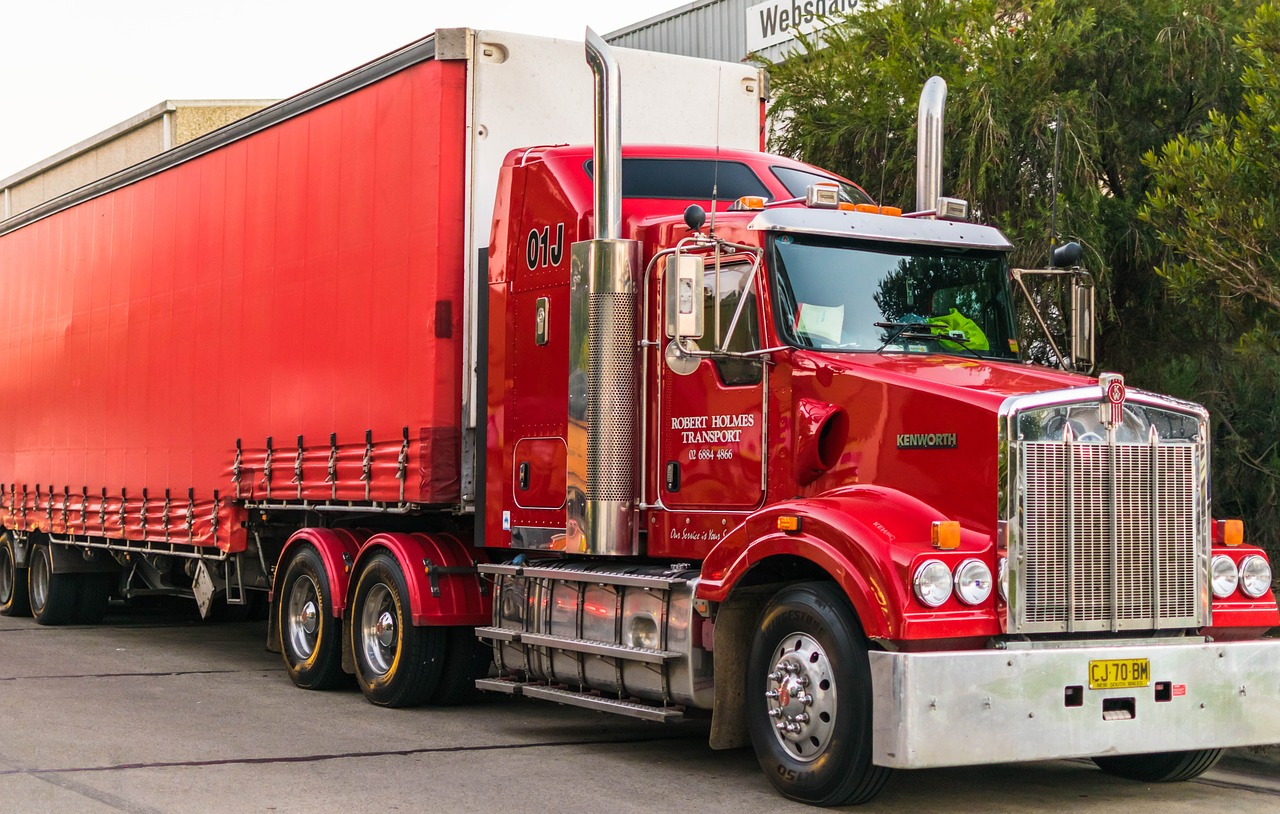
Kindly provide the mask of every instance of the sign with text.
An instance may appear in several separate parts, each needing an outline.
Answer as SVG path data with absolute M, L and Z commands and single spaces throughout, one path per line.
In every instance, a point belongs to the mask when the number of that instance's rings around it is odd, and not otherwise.
M 757 51 L 792 40 L 799 34 L 810 34 L 826 27 L 840 16 L 871 4 L 866 0 L 768 0 L 762 3 L 747 8 L 747 45 L 749 51 Z

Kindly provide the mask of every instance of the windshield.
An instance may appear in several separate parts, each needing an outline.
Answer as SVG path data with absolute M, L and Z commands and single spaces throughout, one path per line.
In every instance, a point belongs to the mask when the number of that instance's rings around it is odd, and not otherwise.
M 771 281 L 777 305 L 775 310 L 780 338 L 793 346 L 826 350 L 908 353 L 947 353 L 1009 359 L 1018 358 L 1007 285 L 1007 262 L 1003 253 L 938 247 L 907 247 L 900 244 L 865 244 L 805 235 L 777 235 L 770 240 Z

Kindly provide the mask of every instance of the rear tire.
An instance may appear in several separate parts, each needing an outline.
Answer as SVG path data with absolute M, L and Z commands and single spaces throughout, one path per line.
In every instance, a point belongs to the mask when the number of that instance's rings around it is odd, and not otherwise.
M 380 552 L 373 555 L 360 573 L 349 612 L 351 630 L 350 639 L 357 680 L 367 700 L 376 705 L 388 707 L 404 707 L 420 705 L 430 699 L 438 686 L 443 667 L 447 641 L 447 628 L 413 626 L 411 616 L 407 583 L 397 560 L 388 553 Z
M 872 696 L 868 647 L 845 596 L 833 583 L 802 583 L 781 590 L 766 606 L 751 646 L 746 680 L 747 726 L 760 765 L 779 792 L 790 799 L 821 806 L 863 804 L 879 794 L 892 770 L 872 764 Z
M 107 610 L 110 598 L 117 576 L 110 573 L 86 573 L 69 576 L 77 577 L 80 584 L 78 585 L 79 597 L 75 613 L 71 621 L 75 624 L 93 625 L 101 621 Z
M 53 573 L 51 553 L 48 544 L 42 543 L 32 547 L 30 568 L 28 574 L 28 591 L 32 614 L 38 624 L 49 626 L 65 625 L 73 620 L 79 607 L 80 599 L 80 574 Z
M 328 690 L 339 686 L 347 679 L 341 668 L 341 648 L 340 621 L 334 616 L 329 578 L 322 559 L 314 547 L 305 544 L 290 559 L 285 571 L 276 608 L 280 650 L 286 667 L 295 686 L 312 690 Z
M 1225 752 L 1221 749 L 1188 751 L 1101 757 L 1093 757 L 1093 762 L 1104 772 L 1123 778 L 1150 783 L 1179 782 L 1196 778 L 1212 768 Z
M 31 609 L 28 597 L 28 568 L 18 568 L 11 534 L 7 531 L 0 534 L 0 615 L 15 617 L 24 617 L 31 616 Z
M 440 706 L 457 705 L 471 700 L 476 693 L 475 680 L 487 676 L 493 657 L 493 648 L 476 638 L 474 627 L 451 627 L 447 629 L 446 651 L 443 671 L 436 688 L 428 700 L 430 704 Z

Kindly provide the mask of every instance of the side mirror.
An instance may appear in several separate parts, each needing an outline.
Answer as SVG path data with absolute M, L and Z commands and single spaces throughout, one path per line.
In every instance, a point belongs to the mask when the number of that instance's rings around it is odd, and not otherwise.
M 1092 276 L 1081 270 L 1073 276 L 1071 292 L 1072 310 L 1071 328 L 1072 354 L 1072 365 L 1075 370 L 1083 372 L 1090 372 L 1095 364 L 1095 288 Z
M 680 344 L 686 339 L 698 339 L 704 335 L 704 316 L 702 282 L 703 272 L 703 261 L 696 256 L 676 254 L 669 265 L 666 276 L 666 335 Z

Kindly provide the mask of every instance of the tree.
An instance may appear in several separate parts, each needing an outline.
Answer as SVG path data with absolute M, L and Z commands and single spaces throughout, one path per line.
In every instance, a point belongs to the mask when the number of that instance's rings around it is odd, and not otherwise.
M 1081 241 L 1099 286 L 1101 325 L 1099 355 L 1103 369 L 1124 371 L 1130 384 L 1204 402 L 1214 414 L 1215 510 L 1244 516 L 1274 553 L 1280 554 L 1280 522 L 1274 500 L 1264 504 L 1258 472 L 1273 467 L 1276 399 L 1265 409 L 1270 374 L 1244 378 L 1236 357 L 1226 352 L 1240 323 L 1215 316 L 1212 331 L 1203 330 L 1204 319 L 1177 296 L 1193 290 L 1206 301 L 1227 291 L 1190 276 L 1184 293 L 1179 277 L 1202 261 L 1186 253 L 1170 261 L 1171 243 L 1140 213 L 1158 170 L 1145 156 L 1216 121 L 1232 121 L 1241 107 L 1241 50 L 1235 43 L 1259 2 L 1212 2 L 1208 0 L 894 0 L 853 14 L 801 43 L 798 53 L 770 69 L 776 117 L 785 121 L 774 148 L 842 173 L 888 204 L 914 209 L 915 122 L 918 94 L 928 76 L 939 74 L 949 82 L 944 154 L 946 194 L 967 199 L 982 218 L 1003 230 L 1018 248 L 1010 261 L 1021 267 L 1045 265 L 1056 203 L 1056 235 Z M 1260 198 L 1278 187 L 1259 176 L 1249 182 Z M 1258 111 L 1249 108 L 1261 135 L 1278 138 Z M 1248 418 L 1229 409 L 1233 397 L 1248 402 Z M 1268 213 L 1257 229 L 1275 236 L 1275 222 Z M 1178 191 L 1204 182 L 1200 176 L 1187 176 Z M 1059 170 L 1054 178 L 1055 138 L 1060 138 Z M 1249 199 L 1220 196 L 1218 206 Z M 1247 309 L 1265 310 L 1258 298 Z
M 1280 9 L 1262 4 L 1235 43 L 1245 65 L 1241 75 L 1244 108 L 1233 117 L 1215 110 L 1198 134 L 1178 136 L 1143 159 L 1155 179 L 1140 215 L 1170 254 L 1157 269 L 1183 313 L 1186 330 L 1212 352 L 1181 360 L 1167 370 L 1210 407 L 1215 418 L 1219 455 L 1218 500 L 1250 520 L 1253 540 L 1265 543 L 1275 560 L 1280 554 L 1276 529 L 1280 522 L 1280 449 L 1275 433 L 1280 424 L 1280 229 L 1276 196 L 1280 183 Z

